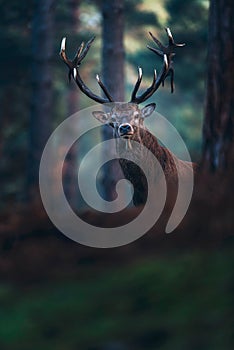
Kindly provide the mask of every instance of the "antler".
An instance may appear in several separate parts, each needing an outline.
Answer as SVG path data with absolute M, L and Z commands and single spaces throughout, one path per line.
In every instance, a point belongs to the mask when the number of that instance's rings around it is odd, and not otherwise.
M 131 96 L 131 101 L 129 102 L 139 104 L 143 102 L 153 95 L 154 93 L 159 87 L 163 82 L 165 78 L 165 76 L 168 70 L 168 62 L 167 57 L 168 56 L 164 55 L 164 61 L 162 69 L 158 77 L 157 76 L 156 70 L 154 70 L 154 74 L 153 81 L 150 87 L 143 93 L 139 96 L 138 97 L 136 96 L 137 92 L 139 89 L 142 79 L 142 70 L 139 66 L 138 71 L 138 78 Z
M 149 46 L 146 47 L 158 55 L 158 56 L 163 57 L 163 66 L 158 77 L 155 69 L 152 83 L 150 87 L 144 92 L 140 96 L 136 96 L 138 91 L 142 80 L 142 70 L 139 66 L 138 71 L 138 78 L 132 93 L 130 102 L 133 103 L 139 104 L 145 101 L 154 94 L 161 84 L 164 85 L 165 80 L 169 75 L 171 78 L 171 91 L 173 94 L 174 88 L 174 75 L 173 60 L 172 60 L 175 55 L 175 48 L 182 47 L 186 44 L 177 44 L 174 40 L 171 32 L 169 28 L 165 28 L 168 38 L 168 45 L 164 46 L 150 31 L 149 33 L 154 42 L 158 45 L 158 48 L 153 48 Z M 60 56 L 68 67 L 69 71 L 68 75 L 70 81 L 72 76 L 73 78 L 82 92 L 90 98 L 95 101 L 102 104 L 110 102 L 114 102 L 112 97 L 98 75 L 96 77 L 98 83 L 104 93 L 106 98 L 98 96 L 91 91 L 86 85 L 83 81 L 79 73 L 79 68 L 83 60 L 86 56 L 95 37 L 93 37 L 84 45 L 83 41 L 78 49 L 76 54 L 72 60 L 67 58 L 65 50 L 66 38 L 63 38 L 61 44 Z
M 164 46 L 150 31 L 149 33 L 153 40 L 158 45 L 159 49 L 148 46 L 146 47 L 161 57 L 163 57 L 163 61 L 164 61 L 162 69 L 158 77 L 157 78 L 156 70 L 154 70 L 154 74 L 153 81 L 150 87 L 143 93 L 137 97 L 136 95 L 141 83 L 142 79 L 142 70 L 139 66 L 138 71 L 138 78 L 131 96 L 131 102 L 139 104 L 143 102 L 153 95 L 156 90 L 157 90 L 162 83 L 163 86 L 165 81 L 166 77 L 171 76 L 171 91 L 173 94 L 174 88 L 174 74 L 173 61 L 172 59 L 175 55 L 174 49 L 177 47 L 181 47 L 186 44 L 177 44 L 175 43 L 171 32 L 169 28 L 165 28 L 168 38 L 168 46 Z
M 149 33 L 155 43 L 158 45 L 159 49 L 150 47 L 151 46 L 147 46 L 147 48 L 154 52 L 159 56 L 161 57 L 165 55 L 166 54 L 168 62 L 168 69 L 166 73 L 162 82 L 162 85 L 164 85 L 164 80 L 165 82 L 166 77 L 171 76 L 171 93 L 173 93 L 174 89 L 174 73 L 173 62 L 173 58 L 175 55 L 175 48 L 185 46 L 185 44 L 179 44 L 175 43 L 174 39 L 171 32 L 169 28 L 165 28 L 168 38 L 168 44 L 169 45 L 165 46 L 150 32 Z
M 97 102 L 102 104 L 110 102 L 114 102 L 113 98 L 112 97 L 109 93 L 98 75 L 96 77 L 98 83 L 107 98 L 101 97 L 93 93 L 86 85 L 83 81 L 79 73 L 79 68 L 83 59 L 85 58 L 95 37 L 93 37 L 85 44 L 82 42 L 75 55 L 73 59 L 73 60 L 68 59 L 65 51 L 66 39 L 65 36 L 62 40 L 61 45 L 60 55 L 65 64 L 68 66 L 69 70 L 68 76 L 70 81 L 72 76 L 75 81 L 82 92 L 88 96 L 88 97 Z

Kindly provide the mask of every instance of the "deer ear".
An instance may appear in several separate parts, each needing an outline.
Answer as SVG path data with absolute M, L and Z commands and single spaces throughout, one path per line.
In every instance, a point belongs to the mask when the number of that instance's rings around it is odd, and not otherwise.
M 142 113 L 142 117 L 145 118 L 150 116 L 154 111 L 156 107 L 156 104 L 154 103 L 150 103 L 152 104 L 149 104 L 142 108 L 141 113 Z
M 96 119 L 102 123 L 106 123 L 107 122 L 109 118 L 108 119 L 108 114 L 103 112 L 104 111 L 96 111 L 92 112 L 92 114 Z

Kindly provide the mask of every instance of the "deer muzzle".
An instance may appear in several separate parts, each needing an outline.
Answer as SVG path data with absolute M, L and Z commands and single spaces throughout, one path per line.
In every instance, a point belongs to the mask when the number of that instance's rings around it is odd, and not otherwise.
M 120 124 L 118 129 L 118 133 L 120 137 L 126 138 L 130 138 L 134 133 L 133 127 L 128 123 L 123 123 L 125 124 Z

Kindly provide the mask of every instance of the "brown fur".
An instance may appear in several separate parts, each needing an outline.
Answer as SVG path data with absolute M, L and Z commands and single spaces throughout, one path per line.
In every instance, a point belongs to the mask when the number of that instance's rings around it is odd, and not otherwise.
M 187 171 L 191 171 L 191 164 L 193 169 L 197 168 L 195 164 L 180 160 L 170 151 L 166 148 L 160 145 L 156 137 L 148 130 L 144 128 L 140 128 L 137 132 L 134 133 L 132 140 L 140 143 L 146 147 L 156 157 L 160 164 L 164 174 L 167 184 L 170 188 L 170 191 L 177 192 L 177 187 L 178 171 L 186 182 Z M 139 205 L 144 204 L 147 198 L 147 192 L 148 190 L 147 181 L 142 170 L 138 166 L 132 162 L 122 158 L 120 161 L 120 165 L 123 171 L 125 178 L 129 180 L 133 184 L 134 188 L 134 195 L 133 199 L 134 205 Z M 154 178 L 155 186 L 160 186 L 160 177 L 150 163 L 146 156 L 144 160 L 142 158 L 142 154 L 138 153 L 133 156 L 147 163 L 147 167 L 151 167 L 150 172 Z M 130 148 L 126 153 L 131 152 Z

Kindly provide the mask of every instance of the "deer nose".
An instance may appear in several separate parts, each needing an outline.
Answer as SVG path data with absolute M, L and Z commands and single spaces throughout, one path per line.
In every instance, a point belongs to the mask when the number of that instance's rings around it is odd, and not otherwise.
M 131 125 L 127 123 L 123 124 L 122 123 L 119 127 L 119 135 L 121 136 L 132 135 L 133 133 L 133 129 Z

